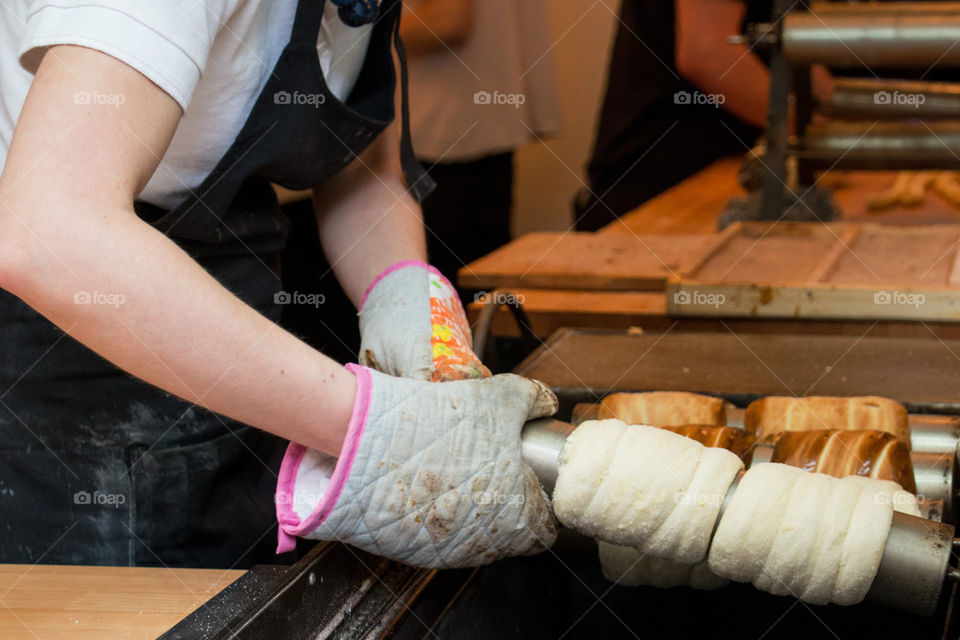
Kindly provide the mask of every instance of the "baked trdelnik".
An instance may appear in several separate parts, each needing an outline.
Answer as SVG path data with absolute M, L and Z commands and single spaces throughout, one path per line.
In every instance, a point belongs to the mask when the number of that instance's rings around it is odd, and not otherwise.
M 890 433 L 865 429 L 845 431 L 835 430 L 787 431 L 774 434 L 766 440 L 774 449 L 771 462 L 782 463 L 809 471 L 822 473 L 836 477 L 855 475 L 895 482 L 909 492 L 916 493 L 915 477 L 909 450 L 905 444 Z
M 696 425 L 726 425 L 725 404 L 723 399 L 704 395 L 685 392 L 658 391 L 638 393 L 613 393 L 602 398 L 597 415 L 598 419 L 615 418 L 632 425 L 669 426 Z
M 759 399 L 750 404 L 745 412 L 744 427 L 748 432 L 754 433 L 759 441 L 763 442 L 775 434 L 786 431 L 835 430 L 872 430 L 890 433 L 910 449 L 910 435 L 908 415 L 904 406 L 893 400 L 876 396 L 844 397 L 831 397 L 813 396 L 802 398 L 771 396 Z

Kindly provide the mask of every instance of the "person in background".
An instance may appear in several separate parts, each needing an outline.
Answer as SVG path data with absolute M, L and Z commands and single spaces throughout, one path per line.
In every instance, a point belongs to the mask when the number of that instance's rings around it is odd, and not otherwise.
M 422 204 L 430 262 L 454 283 L 458 269 L 509 241 L 513 178 L 513 152 L 523 144 L 560 129 L 560 116 L 547 15 L 547 3 L 543 0 L 414 0 L 406 2 L 400 31 L 409 55 L 411 130 L 415 150 L 439 186 Z
M 761 57 L 745 45 L 728 43 L 728 37 L 741 32 L 744 24 L 770 20 L 771 1 L 715 0 L 623 0 L 609 67 L 608 81 L 594 147 L 588 166 L 589 189 L 579 192 L 575 206 L 575 227 L 580 230 L 597 230 L 725 155 L 744 154 L 759 137 L 765 122 L 770 75 Z M 831 78 L 824 68 L 814 68 L 813 93 L 820 98 L 829 92 Z

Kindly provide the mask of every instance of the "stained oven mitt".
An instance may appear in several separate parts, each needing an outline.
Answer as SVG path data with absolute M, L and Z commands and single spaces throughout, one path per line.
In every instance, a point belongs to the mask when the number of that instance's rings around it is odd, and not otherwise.
M 444 381 L 489 377 L 490 373 L 473 352 L 469 325 L 455 288 L 435 269 L 420 261 L 405 261 L 393 265 L 374 279 L 364 296 L 359 315 L 361 338 L 360 363 L 388 374 L 417 380 Z
M 541 383 L 510 374 L 438 384 L 393 377 L 356 365 L 348 365 L 357 377 L 357 393 L 345 443 L 338 459 L 291 442 L 281 466 L 276 499 L 280 528 L 278 553 L 294 548 L 294 536 L 345 542 L 367 551 L 416 566 L 432 568 L 479 566 L 506 556 L 532 554 L 548 548 L 556 538 L 555 525 L 547 497 L 532 470 L 521 459 L 520 432 L 524 421 L 553 414 L 558 406 L 555 395 Z

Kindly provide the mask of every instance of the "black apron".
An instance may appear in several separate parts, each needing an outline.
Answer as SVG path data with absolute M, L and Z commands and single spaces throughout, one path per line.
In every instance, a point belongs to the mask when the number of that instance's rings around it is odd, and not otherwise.
M 0 562 L 242 567 L 264 559 L 261 553 L 275 545 L 275 511 L 272 497 L 284 442 L 273 436 L 196 407 L 128 375 L 82 346 L 11 294 L 0 291 Z M 294 189 L 313 187 L 342 169 L 380 134 L 394 116 L 395 74 L 390 42 L 395 43 L 405 81 L 404 54 L 397 35 L 401 0 L 384 0 L 357 83 L 345 104 L 326 87 L 315 44 L 323 16 L 324 0 L 300 0 L 290 40 L 236 140 L 205 181 L 182 204 L 168 211 L 138 201 L 136 213 L 175 241 L 232 292 L 268 318 L 278 321 L 280 311 L 273 298 L 280 284 L 277 255 L 288 233 L 270 182 Z M 406 89 L 404 81 L 402 165 L 414 196 L 420 198 L 430 191 L 431 181 L 414 161 L 406 124 Z

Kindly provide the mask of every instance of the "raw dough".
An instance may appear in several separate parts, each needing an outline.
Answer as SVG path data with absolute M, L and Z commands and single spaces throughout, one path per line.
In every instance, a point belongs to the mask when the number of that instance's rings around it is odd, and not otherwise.
M 778 464 L 758 464 L 744 474 L 720 522 L 709 552 L 709 569 L 719 576 L 742 582 L 751 582 L 758 588 L 780 595 L 791 594 L 814 604 L 834 603 L 844 605 L 855 604 L 864 598 L 876 574 L 892 521 L 893 505 L 902 489 L 895 483 L 854 476 L 839 479 Z
M 583 422 L 568 438 L 559 457 L 558 477 L 553 498 L 555 514 L 563 524 L 585 534 L 613 544 L 637 548 L 640 552 L 690 565 L 701 562 L 706 556 L 710 535 L 727 491 L 743 465 L 736 455 L 724 449 L 708 448 L 688 438 L 650 426 L 629 426 L 616 419 Z

